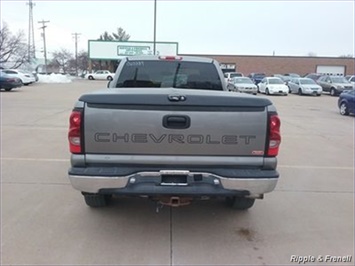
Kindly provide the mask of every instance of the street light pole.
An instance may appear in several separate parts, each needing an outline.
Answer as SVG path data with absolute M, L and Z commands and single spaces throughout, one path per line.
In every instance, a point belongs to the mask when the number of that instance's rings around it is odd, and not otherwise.
M 156 4 L 157 0 L 154 0 L 154 39 L 153 48 L 154 46 L 153 50 L 155 56 L 156 54 Z

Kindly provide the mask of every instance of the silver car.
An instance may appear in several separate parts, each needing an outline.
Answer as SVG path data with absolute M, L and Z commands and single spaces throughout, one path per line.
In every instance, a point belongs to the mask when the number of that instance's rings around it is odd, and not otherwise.
M 257 87 L 251 79 L 247 77 L 234 77 L 230 82 L 227 87 L 228 90 L 231 91 L 248 93 L 256 95 L 257 93 Z
M 352 84 L 355 85 L 355 75 L 348 75 L 344 77 Z
M 297 93 L 300 95 L 306 94 L 311 95 L 321 96 L 322 92 L 322 87 L 318 85 L 315 81 L 309 78 L 293 78 L 288 82 L 289 90 L 290 88 L 290 93 Z
M 330 95 L 333 96 L 339 95 L 342 91 L 346 90 L 350 90 L 354 89 L 354 86 L 347 80 L 344 77 L 340 76 L 321 76 L 317 81 L 318 84 L 322 87 L 324 92 L 330 92 Z

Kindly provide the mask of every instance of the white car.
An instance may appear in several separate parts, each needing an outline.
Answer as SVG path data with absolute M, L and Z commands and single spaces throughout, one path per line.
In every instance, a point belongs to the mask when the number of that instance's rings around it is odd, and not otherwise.
M 112 80 L 114 76 L 114 74 L 107 70 L 99 70 L 94 73 L 90 73 L 85 75 L 85 78 L 91 80 Z
M 231 82 L 234 77 L 243 77 L 244 75 L 242 73 L 238 72 L 226 72 L 228 73 L 224 73 L 224 78 L 227 84 Z
M 309 78 L 292 78 L 288 83 L 288 85 L 290 89 L 290 93 L 297 93 L 300 95 L 306 94 L 310 95 L 314 95 L 321 96 L 322 92 L 323 91 L 321 86 L 319 85 L 313 80 Z
M 227 86 L 227 89 L 230 91 L 240 92 L 244 93 L 248 93 L 256 95 L 257 93 L 257 87 L 250 78 L 246 77 L 234 77 L 231 81 Z
M 348 81 L 354 85 L 355 85 L 355 76 L 353 75 L 349 75 L 345 76 L 345 77 Z
M 33 74 L 25 72 L 20 70 L 14 69 L 4 69 L 0 71 L 2 72 L 13 77 L 19 78 L 21 81 L 23 85 L 28 85 L 35 82 L 36 80 L 35 76 Z
M 258 90 L 260 93 L 264 93 L 268 95 L 271 94 L 275 94 L 288 95 L 289 89 L 288 87 L 283 80 L 277 77 L 266 77 L 262 79 L 260 83 L 258 83 Z

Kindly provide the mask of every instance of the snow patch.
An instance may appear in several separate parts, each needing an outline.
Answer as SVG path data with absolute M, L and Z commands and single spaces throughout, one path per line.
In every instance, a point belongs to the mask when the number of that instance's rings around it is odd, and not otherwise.
M 73 78 L 73 77 L 65 75 L 52 73 L 53 74 L 48 75 L 42 74 L 38 74 L 38 82 L 41 83 L 71 83 Z

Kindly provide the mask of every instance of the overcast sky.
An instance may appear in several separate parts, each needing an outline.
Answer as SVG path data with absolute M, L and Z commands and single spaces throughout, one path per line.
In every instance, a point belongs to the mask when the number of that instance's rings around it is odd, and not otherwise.
M 336 56 L 354 54 L 354 1 L 185 1 L 157 0 L 157 41 L 178 42 L 180 54 L 217 54 L 250 55 L 279 55 L 306 56 L 311 52 L 319 56 Z M 39 21 L 43 19 L 50 21 L 46 30 L 47 49 L 49 53 L 63 47 L 74 52 L 75 47 L 72 33 L 77 32 L 81 34 L 78 45 L 79 49 L 87 49 L 89 40 L 96 40 L 104 31 L 115 32 L 118 27 L 122 27 L 131 36 L 130 41 L 153 41 L 154 15 L 154 0 L 134 1 L 41 1 L 33 1 L 35 5 L 33 10 L 36 50 L 40 51 L 43 46 Z M 1 23 L 6 22 L 13 33 L 23 29 L 27 37 L 29 8 L 25 1 L 15 0 L 1 0 Z M 37 57 L 44 57 L 38 51 Z

